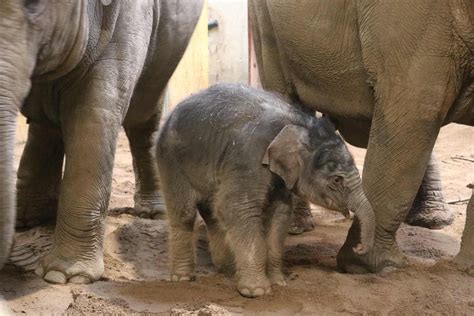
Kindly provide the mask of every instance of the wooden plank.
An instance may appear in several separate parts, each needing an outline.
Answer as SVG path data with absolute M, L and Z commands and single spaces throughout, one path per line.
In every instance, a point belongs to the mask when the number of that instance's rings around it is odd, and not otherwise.
M 28 133 L 28 124 L 26 123 L 26 119 L 23 115 L 19 114 L 18 115 L 17 124 L 16 137 L 16 141 L 18 144 L 22 144 L 26 142 Z
M 209 0 L 209 21 L 217 21 L 218 25 L 209 31 L 209 80 L 210 84 L 221 82 L 231 82 L 248 84 L 248 55 L 249 51 L 248 44 L 248 32 L 247 25 L 248 17 L 247 0 Z
M 207 0 L 204 0 L 202 13 L 186 51 L 183 57 L 168 84 L 168 93 L 165 102 L 165 112 L 172 110 L 179 102 L 193 93 L 208 87 L 209 83 L 208 76 L 208 71 L 209 67 L 208 60 L 208 11 Z
M 257 63 L 254 43 L 253 41 L 253 37 L 252 28 L 250 24 L 250 17 L 248 20 L 248 33 L 249 61 L 248 65 L 249 69 L 248 72 L 249 80 L 248 78 L 249 84 L 250 86 L 258 88 L 262 88 Z

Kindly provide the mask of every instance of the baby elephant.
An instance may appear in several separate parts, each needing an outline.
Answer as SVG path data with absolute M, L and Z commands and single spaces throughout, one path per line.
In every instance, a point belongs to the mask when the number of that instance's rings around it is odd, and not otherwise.
M 193 277 L 194 261 L 193 228 L 197 209 L 207 224 L 212 261 L 220 269 L 235 267 L 239 293 L 247 297 L 255 297 L 270 293 L 272 284 L 286 285 L 282 271 L 282 253 L 288 226 L 291 219 L 293 194 L 311 202 L 331 208 L 354 210 L 361 227 L 361 242 L 353 248 L 356 253 L 364 254 L 372 247 L 375 223 L 373 212 L 363 192 L 360 177 L 353 160 L 344 143 L 328 120 L 315 118 L 299 111 L 272 94 L 239 85 L 224 84 L 214 86 L 183 101 L 171 114 L 162 128 L 158 141 L 157 152 L 159 172 L 170 224 L 171 281 L 190 281 Z

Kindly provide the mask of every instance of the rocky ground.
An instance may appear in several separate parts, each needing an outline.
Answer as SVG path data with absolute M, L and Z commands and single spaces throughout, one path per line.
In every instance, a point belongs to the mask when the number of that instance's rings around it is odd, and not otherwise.
M 105 274 L 100 281 L 90 285 L 50 285 L 34 275 L 9 266 L 0 273 L 0 292 L 13 314 L 64 314 L 80 315 L 96 313 L 125 314 L 143 313 L 169 315 L 214 315 L 278 313 L 283 315 L 306 314 L 425 314 L 474 314 L 474 278 L 440 262 L 450 258 L 457 253 L 465 218 L 466 202 L 454 203 L 470 197 L 470 190 L 465 186 L 474 180 L 474 128 L 456 125 L 451 125 L 442 129 L 435 150 L 440 163 L 445 195 L 456 215 L 454 225 L 437 231 L 403 225 L 398 234 L 401 249 L 409 256 L 411 262 L 408 268 L 367 275 L 350 275 L 337 272 L 335 257 L 345 238 L 350 222 L 337 214 L 318 208 L 314 212 L 318 227 L 312 232 L 288 238 L 284 262 L 288 273 L 288 287 L 275 287 L 273 294 L 259 299 L 245 299 L 237 293 L 234 281 L 216 272 L 211 263 L 205 241 L 200 238 L 197 242 L 197 281 L 189 283 L 171 283 L 167 281 L 167 223 L 163 220 L 149 220 L 111 212 L 107 220 L 105 243 Z M 133 206 L 134 180 L 130 153 L 125 137 L 121 135 L 114 172 L 110 209 Z M 30 249 L 33 253 L 38 247 L 47 248 L 50 243 L 50 226 L 19 234 L 17 238 L 24 243 L 36 239 L 36 247 Z M 351 148 L 361 168 L 365 151 Z M 19 144 L 17 154 L 22 151 Z

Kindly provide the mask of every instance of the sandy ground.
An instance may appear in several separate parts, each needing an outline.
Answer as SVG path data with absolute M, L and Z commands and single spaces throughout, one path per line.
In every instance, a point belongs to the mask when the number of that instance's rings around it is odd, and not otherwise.
M 466 202 L 451 206 L 456 212 L 455 224 L 442 230 L 435 231 L 403 225 L 398 236 L 401 248 L 412 262 L 408 268 L 369 275 L 351 275 L 338 273 L 335 269 L 337 251 L 344 241 L 350 222 L 335 213 L 320 209 L 313 211 L 318 225 L 313 232 L 288 238 L 285 257 L 286 268 L 288 272 L 288 287 L 275 287 L 273 295 L 257 299 L 245 299 L 237 293 L 234 281 L 217 273 L 212 265 L 203 240 L 198 240 L 197 265 L 197 282 L 176 284 L 167 281 L 167 223 L 162 220 L 148 220 L 125 215 L 112 214 L 108 217 L 105 241 L 105 274 L 100 281 L 90 285 L 51 285 L 32 275 L 9 266 L 0 273 L 0 291 L 12 312 L 18 314 L 87 314 L 96 313 L 131 314 L 135 313 L 189 315 L 267 314 L 276 313 L 284 315 L 307 314 L 436 314 L 463 315 L 474 314 L 474 278 L 460 272 L 445 264 L 435 264 L 441 260 L 449 259 L 457 253 L 465 218 Z M 435 150 L 440 161 L 446 200 L 453 201 L 468 198 L 471 191 L 465 186 L 474 179 L 474 128 L 452 125 L 442 129 Z M 126 138 L 121 134 L 114 173 L 110 208 L 133 206 L 134 181 L 130 154 Z M 19 234 L 18 239 L 26 241 L 30 239 L 43 240 L 48 244 L 50 227 Z M 364 151 L 352 148 L 359 167 L 362 167 Z M 22 149 L 18 146 L 17 155 Z

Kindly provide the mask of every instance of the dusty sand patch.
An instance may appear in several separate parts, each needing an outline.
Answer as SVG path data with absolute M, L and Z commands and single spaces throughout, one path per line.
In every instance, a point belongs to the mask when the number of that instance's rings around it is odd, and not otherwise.
M 197 282 L 174 284 L 167 281 L 167 223 L 162 220 L 148 220 L 125 215 L 109 216 L 105 241 L 105 273 L 102 280 L 92 285 L 76 286 L 51 285 L 39 279 L 30 273 L 22 273 L 10 267 L 0 273 L 0 292 L 13 312 L 19 314 L 53 314 L 65 313 L 75 315 L 98 313 L 121 314 L 146 313 L 150 314 L 197 315 L 257 314 L 276 313 L 284 315 L 303 314 L 340 314 L 389 313 L 395 315 L 433 313 L 466 315 L 474 313 L 474 278 L 460 272 L 445 264 L 434 264 L 440 260 L 448 259 L 458 252 L 460 237 L 464 223 L 466 204 L 450 206 L 457 212 L 454 224 L 442 230 L 435 231 L 403 225 L 399 233 L 399 245 L 412 261 L 408 268 L 374 275 L 350 275 L 338 273 L 335 269 L 336 264 L 335 257 L 344 240 L 350 223 L 337 214 L 319 208 L 314 213 L 318 224 L 314 232 L 288 238 L 285 259 L 288 274 L 288 284 L 286 288 L 277 287 L 272 295 L 257 299 L 245 299 L 237 294 L 234 282 L 215 271 L 205 248 L 205 242 L 198 242 L 197 265 Z M 442 129 L 435 150 L 440 161 L 446 200 L 452 201 L 469 197 L 470 191 L 465 185 L 474 180 L 474 163 L 464 160 L 451 158 L 457 156 L 474 159 L 474 128 L 452 125 Z M 119 143 L 113 178 L 113 190 L 110 208 L 133 206 L 134 179 L 130 155 L 126 139 L 122 133 Z M 364 150 L 353 149 L 358 165 L 362 166 Z M 18 146 L 17 155 L 22 150 Z M 49 243 L 44 238 L 44 246 Z

